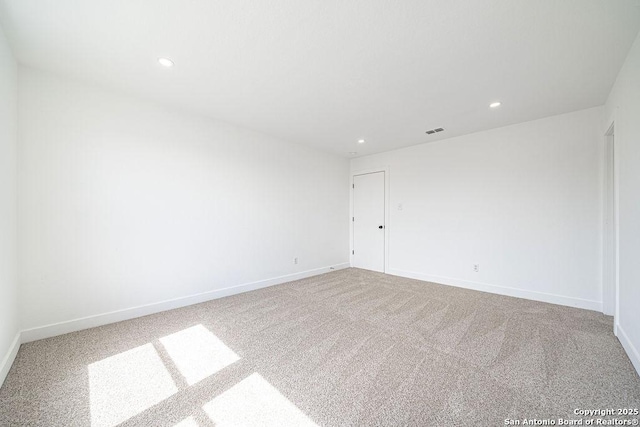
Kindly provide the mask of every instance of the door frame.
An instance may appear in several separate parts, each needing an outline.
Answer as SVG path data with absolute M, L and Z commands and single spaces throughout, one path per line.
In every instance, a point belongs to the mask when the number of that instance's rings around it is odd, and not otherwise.
M 602 273 L 603 295 L 603 314 L 614 315 L 614 332 L 617 336 L 617 327 L 619 316 L 619 209 L 618 202 L 619 198 L 618 161 L 619 157 L 615 137 L 615 121 L 613 117 L 604 135 L 603 200 L 603 254 Z M 613 168 L 612 183 L 608 181 L 610 168 Z M 608 226 L 607 219 L 610 213 L 612 224 Z M 609 209 L 613 211 L 608 213 Z
M 350 173 L 349 190 L 349 254 L 350 266 L 353 267 L 354 259 L 354 224 L 353 220 L 354 214 L 354 180 L 355 176 L 375 173 L 384 172 L 384 253 L 384 273 L 389 272 L 389 232 L 390 228 L 389 211 L 390 190 L 389 183 L 389 166 L 377 167 L 357 170 Z

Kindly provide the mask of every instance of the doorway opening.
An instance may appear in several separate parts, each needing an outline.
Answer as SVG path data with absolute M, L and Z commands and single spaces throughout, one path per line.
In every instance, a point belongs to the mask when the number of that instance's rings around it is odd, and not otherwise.
M 614 325 L 617 324 L 618 314 L 618 224 L 617 192 L 618 188 L 617 184 L 615 138 L 615 128 L 613 122 L 605 134 L 605 159 L 604 182 L 604 213 L 603 248 L 603 314 L 614 315 Z

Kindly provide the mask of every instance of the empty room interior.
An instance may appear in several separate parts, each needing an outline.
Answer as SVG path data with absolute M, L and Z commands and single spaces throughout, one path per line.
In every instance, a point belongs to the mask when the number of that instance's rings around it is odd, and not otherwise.
M 638 425 L 640 405 L 640 0 L 267 0 L 0 0 L 0 426 L 156 426 L 179 427 L 246 426 L 389 426 Z

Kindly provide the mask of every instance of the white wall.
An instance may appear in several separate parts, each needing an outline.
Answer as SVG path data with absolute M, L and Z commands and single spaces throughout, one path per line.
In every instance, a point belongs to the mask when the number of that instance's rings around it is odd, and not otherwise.
M 18 86 L 16 61 L 13 56 L 2 29 L 0 27 L 0 386 L 3 382 L 17 348 L 12 348 L 18 331 L 17 290 L 17 175 L 17 92 Z
M 393 274 L 539 300 L 600 310 L 602 298 L 601 269 L 601 144 L 599 123 L 603 109 L 594 108 L 370 156 L 352 159 L 351 172 L 383 166 L 390 167 L 389 273 Z M 475 263 L 481 265 L 478 274 L 472 270 Z
M 613 120 L 615 124 L 615 144 L 619 190 L 618 199 L 619 231 L 619 315 L 617 319 L 617 334 L 639 373 L 640 373 L 640 302 L 640 271 L 637 267 L 640 263 L 640 34 L 636 39 L 606 103 L 606 122 L 599 133 L 603 134 Z
M 20 279 L 23 328 L 27 329 L 312 270 L 348 262 L 348 160 L 205 118 L 164 108 L 27 68 L 21 68 L 19 103 Z M 297 255 L 299 264 L 292 263 Z

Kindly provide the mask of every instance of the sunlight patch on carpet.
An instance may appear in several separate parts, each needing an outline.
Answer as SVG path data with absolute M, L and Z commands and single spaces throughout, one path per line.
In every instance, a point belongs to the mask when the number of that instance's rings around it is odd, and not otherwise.
M 183 420 L 174 426 L 175 427 L 199 427 L 199 425 L 196 421 L 192 416 L 189 417 Z
M 112 427 L 140 413 L 177 392 L 178 390 L 172 378 L 152 344 L 146 344 L 88 365 L 90 395 L 91 427 Z
M 204 410 L 217 427 L 246 426 L 281 426 L 285 425 L 306 426 L 318 426 L 258 373 L 254 373 L 203 406 Z
M 212 375 L 241 358 L 235 353 L 210 331 L 202 325 L 197 325 L 159 339 L 174 363 L 189 385 L 192 385 Z

